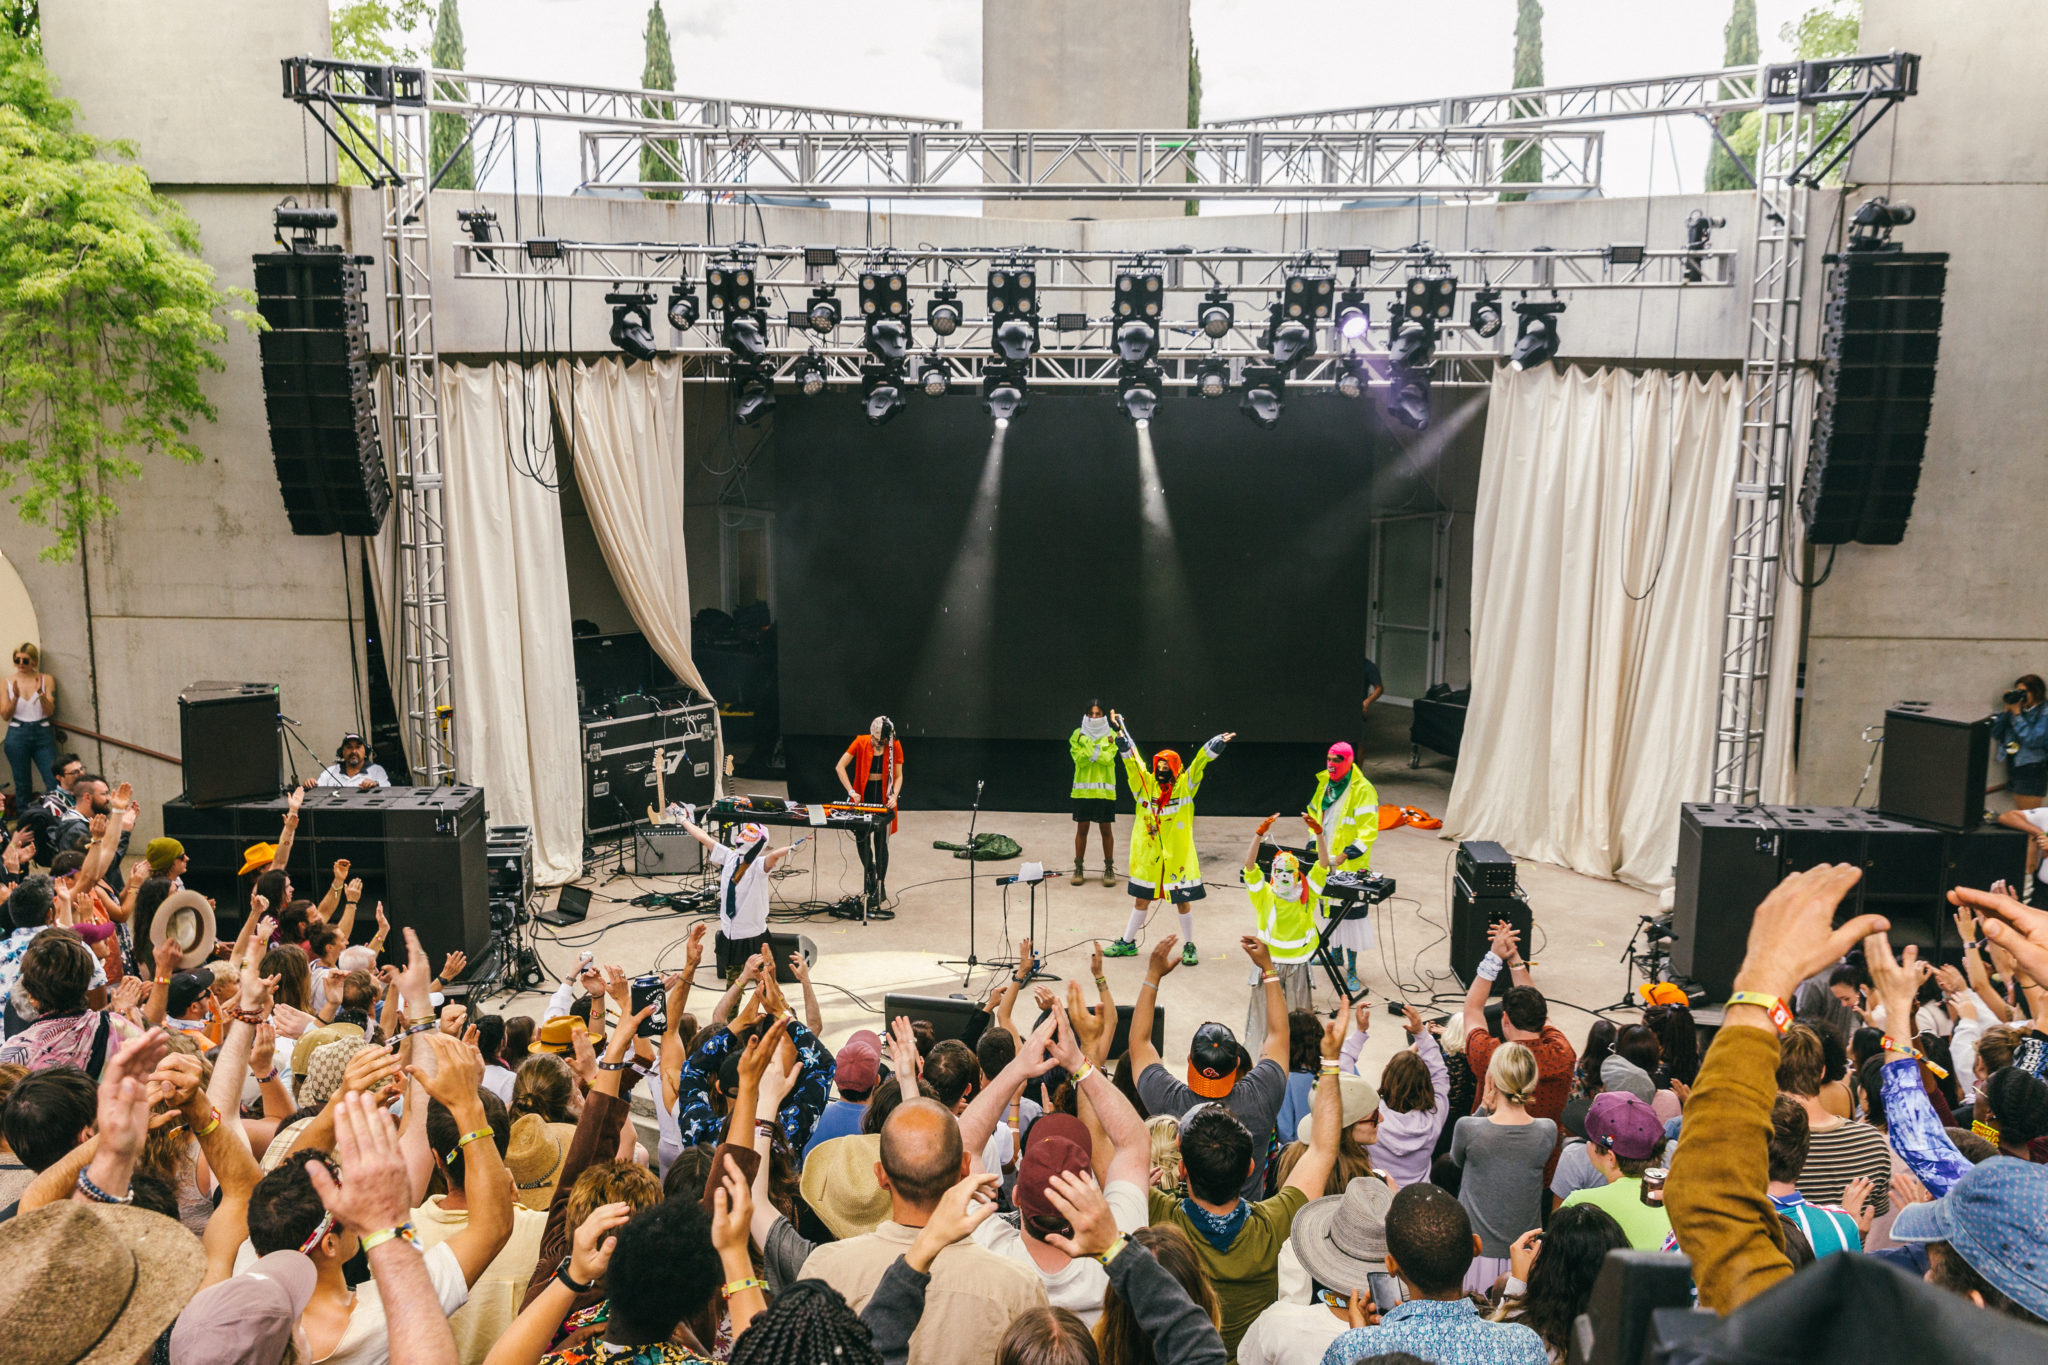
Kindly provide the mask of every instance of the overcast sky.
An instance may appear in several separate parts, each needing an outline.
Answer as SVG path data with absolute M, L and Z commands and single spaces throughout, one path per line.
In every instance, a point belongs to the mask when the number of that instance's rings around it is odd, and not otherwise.
M 677 90 L 694 93 L 950 117 L 979 126 L 982 4 L 973 0 L 669 0 L 664 6 L 673 40 Z M 1515 0 L 1436 0 L 1427 6 L 1370 0 L 1191 0 L 1193 34 L 1201 57 L 1205 119 L 1499 90 L 1511 86 Z M 469 69 L 489 74 L 628 86 L 639 84 L 647 0 L 462 0 Z M 1711 70 L 1721 64 L 1728 0 L 1548 0 L 1544 23 L 1545 76 L 1551 84 Z M 1699 189 L 1709 140 L 1698 119 L 1623 124 L 1609 130 L 1603 179 L 1610 197 Z M 1814 0 L 1757 0 L 1765 60 L 1789 56 L 1777 32 Z M 547 188 L 566 192 L 576 176 L 573 141 L 545 141 Z M 1115 0 L 1105 0 L 1105 23 L 1114 23 Z

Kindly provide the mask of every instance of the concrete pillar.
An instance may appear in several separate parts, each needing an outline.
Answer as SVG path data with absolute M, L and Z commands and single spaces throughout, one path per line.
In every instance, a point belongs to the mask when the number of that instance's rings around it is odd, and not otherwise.
M 989 129 L 1121 128 L 1174 129 L 1186 127 L 1190 35 L 1189 0 L 1120 0 L 1113 5 L 1094 0 L 982 0 L 982 126 Z M 993 202 L 985 210 L 992 217 L 1035 219 L 1162 217 L 1182 214 L 1180 202 L 1077 200 Z M 1082 165 L 1061 179 L 1093 179 Z
M 2048 396 L 2041 383 L 2038 291 L 2029 285 L 2048 253 L 2048 147 L 2040 136 L 2039 73 L 2048 61 L 2048 38 L 2033 6 L 2014 0 L 1934 6 L 1909 0 L 1864 0 L 1861 52 L 1907 50 L 1923 57 L 1919 89 L 1855 153 L 1845 200 L 1850 210 L 1874 193 L 1914 205 L 1919 217 L 1894 235 L 1908 249 L 1950 252 L 1944 324 L 1925 460 L 1904 542 L 1896 547 L 1842 546 L 1829 581 L 1811 594 L 1800 781 L 1800 799 L 1824 805 L 1849 801 L 1867 762 L 1859 727 L 1880 724 L 1886 706 L 1910 698 L 1964 702 L 1990 712 L 2018 673 L 2048 673 L 2048 602 L 2041 596 L 2038 523 Z

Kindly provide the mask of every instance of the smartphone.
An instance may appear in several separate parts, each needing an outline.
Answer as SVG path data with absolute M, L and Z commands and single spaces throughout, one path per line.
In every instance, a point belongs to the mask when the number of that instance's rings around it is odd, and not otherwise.
M 1668 1168 L 1660 1167 L 1647 1168 L 1642 1177 L 1639 1193 L 1640 1202 L 1645 1205 L 1660 1208 L 1664 1206 L 1664 1191 L 1669 1172 Z
M 1369 1272 L 1368 1277 L 1368 1287 L 1377 1310 L 1383 1315 L 1404 1302 L 1404 1294 L 1400 1281 L 1396 1276 L 1382 1272 Z
M 653 1003 L 653 1012 L 638 1026 L 638 1037 L 659 1038 L 666 1032 L 666 993 L 659 975 L 645 975 L 631 979 L 630 988 L 630 1002 L 632 1011 L 636 1013 Z

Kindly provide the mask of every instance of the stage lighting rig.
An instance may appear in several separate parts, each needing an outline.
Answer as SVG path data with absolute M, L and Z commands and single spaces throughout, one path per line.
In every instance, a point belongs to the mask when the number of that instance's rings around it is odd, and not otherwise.
M 615 292 L 606 294 L 604 301 L 612 306 L 611 343 L 633 359 L 650 361 L 656 358 L 658 351 L 652 338 L 651 311 L 657 297 L 651 292 Z
M 1406 370 L 1395 368 L 1386 406 L 1387 413 L 1399 423 L 1417 431 L 1428 427 L 1431 414 L 1428 375 L 1426 370 Z
M 1022 365 L 992 366 L 985 372 L 982 384 L 984 409 L 994 418 L 997 429 L 1006 429 L 1012 418 L 1028 406 L 1028 385 Z
M 707 301 L 711 309 L 722 314 L 749 313 L 755 309 L 755 274 L 751 260 L 735 256 L 712 262 L 707 270 Z
M 896 365 L 864 365 L 862 369 L 862 387 L 866 419 L 871 426 L 883 426 L 904 408 L 904 390 L 902 370 Z
M 1126 371 L 1119 379 L 1118 406 L 1135 427 L 1142 429 L 1147 427 L 1156 410 L 1163 387 L 1162 373 L 1157 367 L 1143 366 Z
M 1158 328 L 1153 322 L 1137 319 L 1120 322 L 1117 328 L 1115 344 L 1121 366 L 1127 367 L 1146 364 L 1156 356 L 1159 345 Z
M 1434 362 L 1437 331 L 1433 323 L 1398 318 L 1390 320 L 1389 361 L 1394 368 L 1410 370 L 1426 370 Z
M 767 327 L 764 315 L 754 312 L 729 314 L 721 330 L 721 342 L 737 360 L 751 364 L 763 361 L 768 355 Z
M 1286 373 L 1315 354 L 1315 333 L 1313 324 L 1285 314 L 1285 305 L 1276 303 L 1271 310 L 1268 326 L 1262 340 L 1275 368 Z
M 1219 286 L 1207 291 L 1198 311 L 1198 320 L 1202 332 L 1213 340 L 1220 340 L 1228 335 L 1234 323 L 1234 307 L 1225 288 Z
M 908 318 L 883 317 L 866 319 L 863 345 L 876 359 L 886 364 L 900 365 L 909 354 L 911 340 Z
M 1917 214 L 1911 205 L 1892 203 L 1882 196 L 1876 196 L 1862 203 L 1850 218 L 1850 228 L 1846 250 L 1853 252 L 1889 251 L 1898 249 L 1890 240 L 1892 228 L 1912 224 Z
M 1026 362 L 1037 348 L 1038 339 L 1035 323 L 1019 317 L 1010 317 L 996 324 L 992 332 L 992 350 L 1000 360 L 1014 364 Z
M 1561 299 L 1545 302 L 1518 302 L 1512 306 L 1518 318 L 1517 339 L 1510 355 L 1512 369 L 1519 371 L 1550 361 L 1556 354 L 1560 344 L 1556 316 L 1566 310 L 1566 305 Z
M 1335 281 L 1329 271 L 1305 266 L 1292 269 L 1285 275 L 1282 304 L 1286 318 L 1304 320 L 1312 329 L 1316 320 L 1330 317 Z
M 1713 230 L 1727 225 L 1725 218 L 1713 217 L 1696 208 L 1688 216 L 1686 223 L 1686 245 L 1688 253 L 1682 263 L 1682 280 L 1686 283 L 1701 283 L 1704 279 L 1704 267 L 1703 254 L 1710 244 Z
M 926 396 L 934 398 L 946 397 L 951 388 L 951 376 L 942 357 L 935 351 L 923 358 L 919 379 L 920 386 Z
M 735 420 L 741 425 L 754 425 L 775 408 L 776 402 L 773 392 L 773 376 L 761 369 L 753 366 L 734 367 L 730 380 L 733 394 Z
M 1156 324 L 1162 314 L 1164 296 L 1163 287 L 1163 273 L 1159 267 L 1141 261 L 1118 267 L 1113 296 L 1113 315 L 1119 320 L 1134 318 L 1149 319 Z
M 1410 276 L 1404 288 L 1401 311 L 1405 318 L 1418 321 L 1427 320 L 1432 326 L 1449 320 L 1454 312 L 1458 279 L 1441 268 L 1424 266 Z
M 1014 364 L 1027 361 L 1038 348 L 1037 284 L 1035 266 L 1029 261 L 1012 260 L 992 267 L 987 279 L 987 303 L 991 326 L 992 350 L 999 359 Z
M 1367 386 L 1367 374 L 1363 357 L 1356 355 L 1347 355 L 1340 359 L 1334 381 L 1334 390 L 1340 397 L 1356 400 L 1364 396 Z
M 1196 372 L 1195 385 L 1198 396 L 1207 399 L 1223 398 L 1230 386 L 1230 368 L 1228 362 L 1220 358 L 1211 358 L 1201 363 Z
M 1503 315 L 1501 309 L 1501 294 L 1499 290 L 1481 289 L 1474 294 L 1469 313 L 1469 324 L 1474 332 L 1482 338 L 1492 338 L 1500 332 L 1503 324 Z
M 699 302 L 694 284 L 687 280 L 680 280 L 671 288 L 667 302 L 667 317 L 672 327 L 679 331 L 686 331 L 695 326 L 700 316 Z
M 480 207 L 472 210 L 458 210 L 457 217 L 461 227 L 476 244 L 487 244 L 493 242 L 497 223 L 496 213 L 487 208 Z
M 1335 312 L 1335 327 L 1341 347 L 1355 346 L 1363 342 L 1370 330 L 1370 312 L 1363 290 L 1353 288 L 1345 291 L 1340 295 Z
M 927 306 L 927 322 L 932 332 L 939 337 L 951 336 L 962 325 L 964 318 L 957 288 L 948 285 L 937 288 Z
M 828 378 L 828 368 L 823 360 L 814 354 L 798 358 L 792 370 L 792 377 L 806 396 L 816 396 L 823 392 Z
M 1271 428 L 1278 424 L 1283 408 L 1284 379 L 1280 370 L 1269 366 L 1251 366 L 1245 370 L 1244 386 L 1239 405 L 1239 411 L 1260 428 Z
M 805 317 L 806 325 L 815 332 L 829 335 L 841 322 L 841 307 L 835 291 L 831 286 L 820 286 L 813 290 Z
M 910 307 L 905 272 L 901 265 L 884 262 L 864 265 L 859 278 L 859 305 L 864 320 L 886 317 L 908 320 Z

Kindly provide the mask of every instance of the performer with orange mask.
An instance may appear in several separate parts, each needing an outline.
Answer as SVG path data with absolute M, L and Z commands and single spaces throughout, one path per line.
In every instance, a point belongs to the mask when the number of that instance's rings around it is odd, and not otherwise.
M 1137 748 L 1119 714 L 1112 711 L 1118 747 L 1134 797 L 1136 816 L 1128 863 L 1128 888 L 1135 905 L 1125 935 L 1103 949 L 1105 957 L 1136 956 L 1136 940 L 1153 901 L 1167 898 L 1178 906 L 1183 965 L 1195 965 L 1199 959 L 1194 940 L 1193 916 L 1189 906 L 1205 894 L 1193 838 L 1194 802 L 1208 764 L 1219 756 L 1236 732 L 1220 733 L 1205 744 L 1185 771 L 1178 752 L 1163 749 L 1154 755 L 1149 766 L 1140 763 Z

